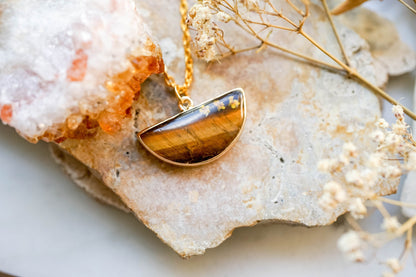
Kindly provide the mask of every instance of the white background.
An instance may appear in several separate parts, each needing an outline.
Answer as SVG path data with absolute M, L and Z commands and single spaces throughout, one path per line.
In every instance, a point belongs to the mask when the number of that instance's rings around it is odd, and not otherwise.
M 359 265 L 346 262 L 336 248 L 336 239 L 348 228 L 342 224 L 319 228 L 311 228 L 274 224 L 239 229 L 219 247 L 207 251 L 205 255 L 183 260 L 131 215 L 116 210 L 98 203 L 73 184 L 52 160 L 44 143 L 33 145 L 24 141 L 10 128 L 0 125 L 0 271 L 26 276 L 335 276 L 379 276 L 384 269 L 380 261 L 388 257 L 398 257 L 402 249 L 402 241 L 394 241 L 379 251 L 368 263 Z M 379 11 L 402 27 L 400 31 L 403 39 L 416 51 L 416 16 L 412 15 L 395 0 L 374 1 L 368 6 Z M 414 72 L 391 80 L 388 91 L 407 106 L 411 107 L 415 76 Z M 375 214 L 363 223 L 366 227 L 376 231 L 382 221 L 379 215 Z M 405 269 L 399 276 L 416 276 L 416 267 L 410 260 Z

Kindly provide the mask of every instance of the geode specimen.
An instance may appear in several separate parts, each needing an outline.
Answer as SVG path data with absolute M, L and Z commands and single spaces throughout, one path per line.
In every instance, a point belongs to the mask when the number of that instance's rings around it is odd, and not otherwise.
M 109 133 L 117 131 L 120 127 L 121 120 L 129 115 L 129 110 L 142 82 L 152 73 L 161 73 L 163 66 L 159 49 L 151 40 L 146 27 L 137 13 L 133 0 L 44 1 L 26 0 L 0 1 L 0 117 L 3 122 L 15 128 L 23 137 L 35 143 L 38 139 L 60 141 L 68 137 L 81 138 L 93 136 L 99 128 Z

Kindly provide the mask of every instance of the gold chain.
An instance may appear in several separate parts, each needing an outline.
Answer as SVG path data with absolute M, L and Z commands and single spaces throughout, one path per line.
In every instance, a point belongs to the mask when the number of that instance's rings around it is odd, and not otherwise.
M 188 9 L 188 4 L 187 0 L 181 0 L 180 8 L 181 20 L 181 27 L 183 34 L 183 42 L 185 61 L 185 77 L 183 85 L 178 85 L 175 81 L 173 77 L 167 73 L 167 68 L 165 64 L 164 75 L 166 84 L 171 87 L 175 89 L 176 96 L 183 105 L 186 99 L 187 102 L 191 101 L 188 95 L 188 90 L 192 82 L 193 76 L 193 62 L 191 52 L 190 44 L 191 38 L 186 20 Z

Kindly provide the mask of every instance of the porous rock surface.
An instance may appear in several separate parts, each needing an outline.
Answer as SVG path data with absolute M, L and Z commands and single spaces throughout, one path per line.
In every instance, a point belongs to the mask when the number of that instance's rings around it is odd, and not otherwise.
M 380 16 L 376 13 L 364 8 L 360 7 L 339 16 L 342 23 L 352 29 L 368 42 L 372 54 L 375 59 L 380 62 L 381 70 L 385 70 L 391 76 L 397 76 L 405 73 L 410 72 L 416 68 L 416 53 L 400 39 L 397 29 L 393 22 Z
M 241 87 L 246 91 L 247 105 L 247 119 L 245 129 L 239 140 L 229 152 L 216 162 L 197 168 L 182 168 L 161 162 L 143 149 L 138 143 L 136 137 L 138 131 L 178 113 L 178 108 L 173 93 L 165 85 L 162 78 L 153 77 L 143 85 L 140 98 L 133 104 L 133 117 L 124 119 L 122 130 L 111 136 L 101 131 L 93 138 L 81 140 L 69 139 L 59 145 L 98 174 L 105 185 L 111 188 L 144 224 L 151 229 L 166 243 L 183 257 L 204 253 L 207 248 L 215 247 L 225 240 L 236 227 L 250 226 L 263 221 L 290 222 L 313 226 L 330 224 L 348 210 L 343 205 L 331 212 L 324 211 L 318 204 L 323 186 L 330 178 L 317 170 L 317 161 L 337 155 L 345 141 L 352 141 L 361 148 L 366 148 L 371 142 L 366 133 L 370 132 L 380 115 L 380 105 L 375 95 L 355 82 L 335 73 L 299 61 L 271 49 L 260 54 L 248 53 L 234 56 L 217 63 L 208 64 L 201 62 L 195 63 L 195 79 L 190 92 L 194 102 L 199 103 L 235 87 Z M 183 72 L 182 36 L 179 26 L 179 14 L 173 9 L 170 0 L 156 1 L 137 1 L 139 9 L 163 51 L 165 63 L 178 80 Z M 376 69 L 367 45 L 355 32 L 341 26 L 340 30 L 347 51 L 355 68 L 372 82 L 376 81 Z M 335 55 L 341 56 L 331 29 L 321 9 L 313 4 L 306 30 Z M 303 39 L 295 35 L 276 32 L 280 43 L 322 60 L 326 58 Z M 383 183 L 378 189 L 382 195 L 395 191 L 397 183 Z M 231 40 L 247 42 L 251 39 L 240 34 L 231 34 Z
M 50 144 L 50 151 L 51 155 L 55 162 L 61 166 L 63 170 L 71 179 L 74 183 L 85 190 L 89 194 L 93 196 L 98 200 L 103 203 L 109 205 L 126 212 L 130 211 L 121 200 L 111 189 L 104 185 L 101 179 L 95 175 L 93 171 L 73 157 L 61 149 L 55 144 Z
M 42 139 L 49 141 L 64 137 L 81 137 L 81 134 L 70 134 L 87 125 L 93 125 L 97 120 L 103 128 L 111 124 L 110 119 L 116 121 L 116 115 L 122 118 L 122 111 L 118 111 L 118 107 L 131 104 L 134 92 L 129 95 L 127 90 L 119 91 L 106 82 L 120 83 L 118 74 L 135 70 L 131 60 L 158 56 L 159 52 L 149 37 L 146 27 L 138 14 L 133 0 L 45 1 L 22 0 L 0 1 L 0 118 L 3 123 L 12 126 L 24 137 L 33 142 Z M 134 78 L 145 78 L 136 73 L 124 78 L 126 82 Z M 86 125 L 85 120 L 91 121 Z

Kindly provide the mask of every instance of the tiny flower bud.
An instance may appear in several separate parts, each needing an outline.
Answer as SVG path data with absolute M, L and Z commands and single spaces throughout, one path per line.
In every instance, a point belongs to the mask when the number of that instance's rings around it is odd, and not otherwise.
M 388 217 L 383 219 L 382 228 L 388 232 L 393 233 L 401 226 L 398 220 L 397 221 L 397 217 Z

